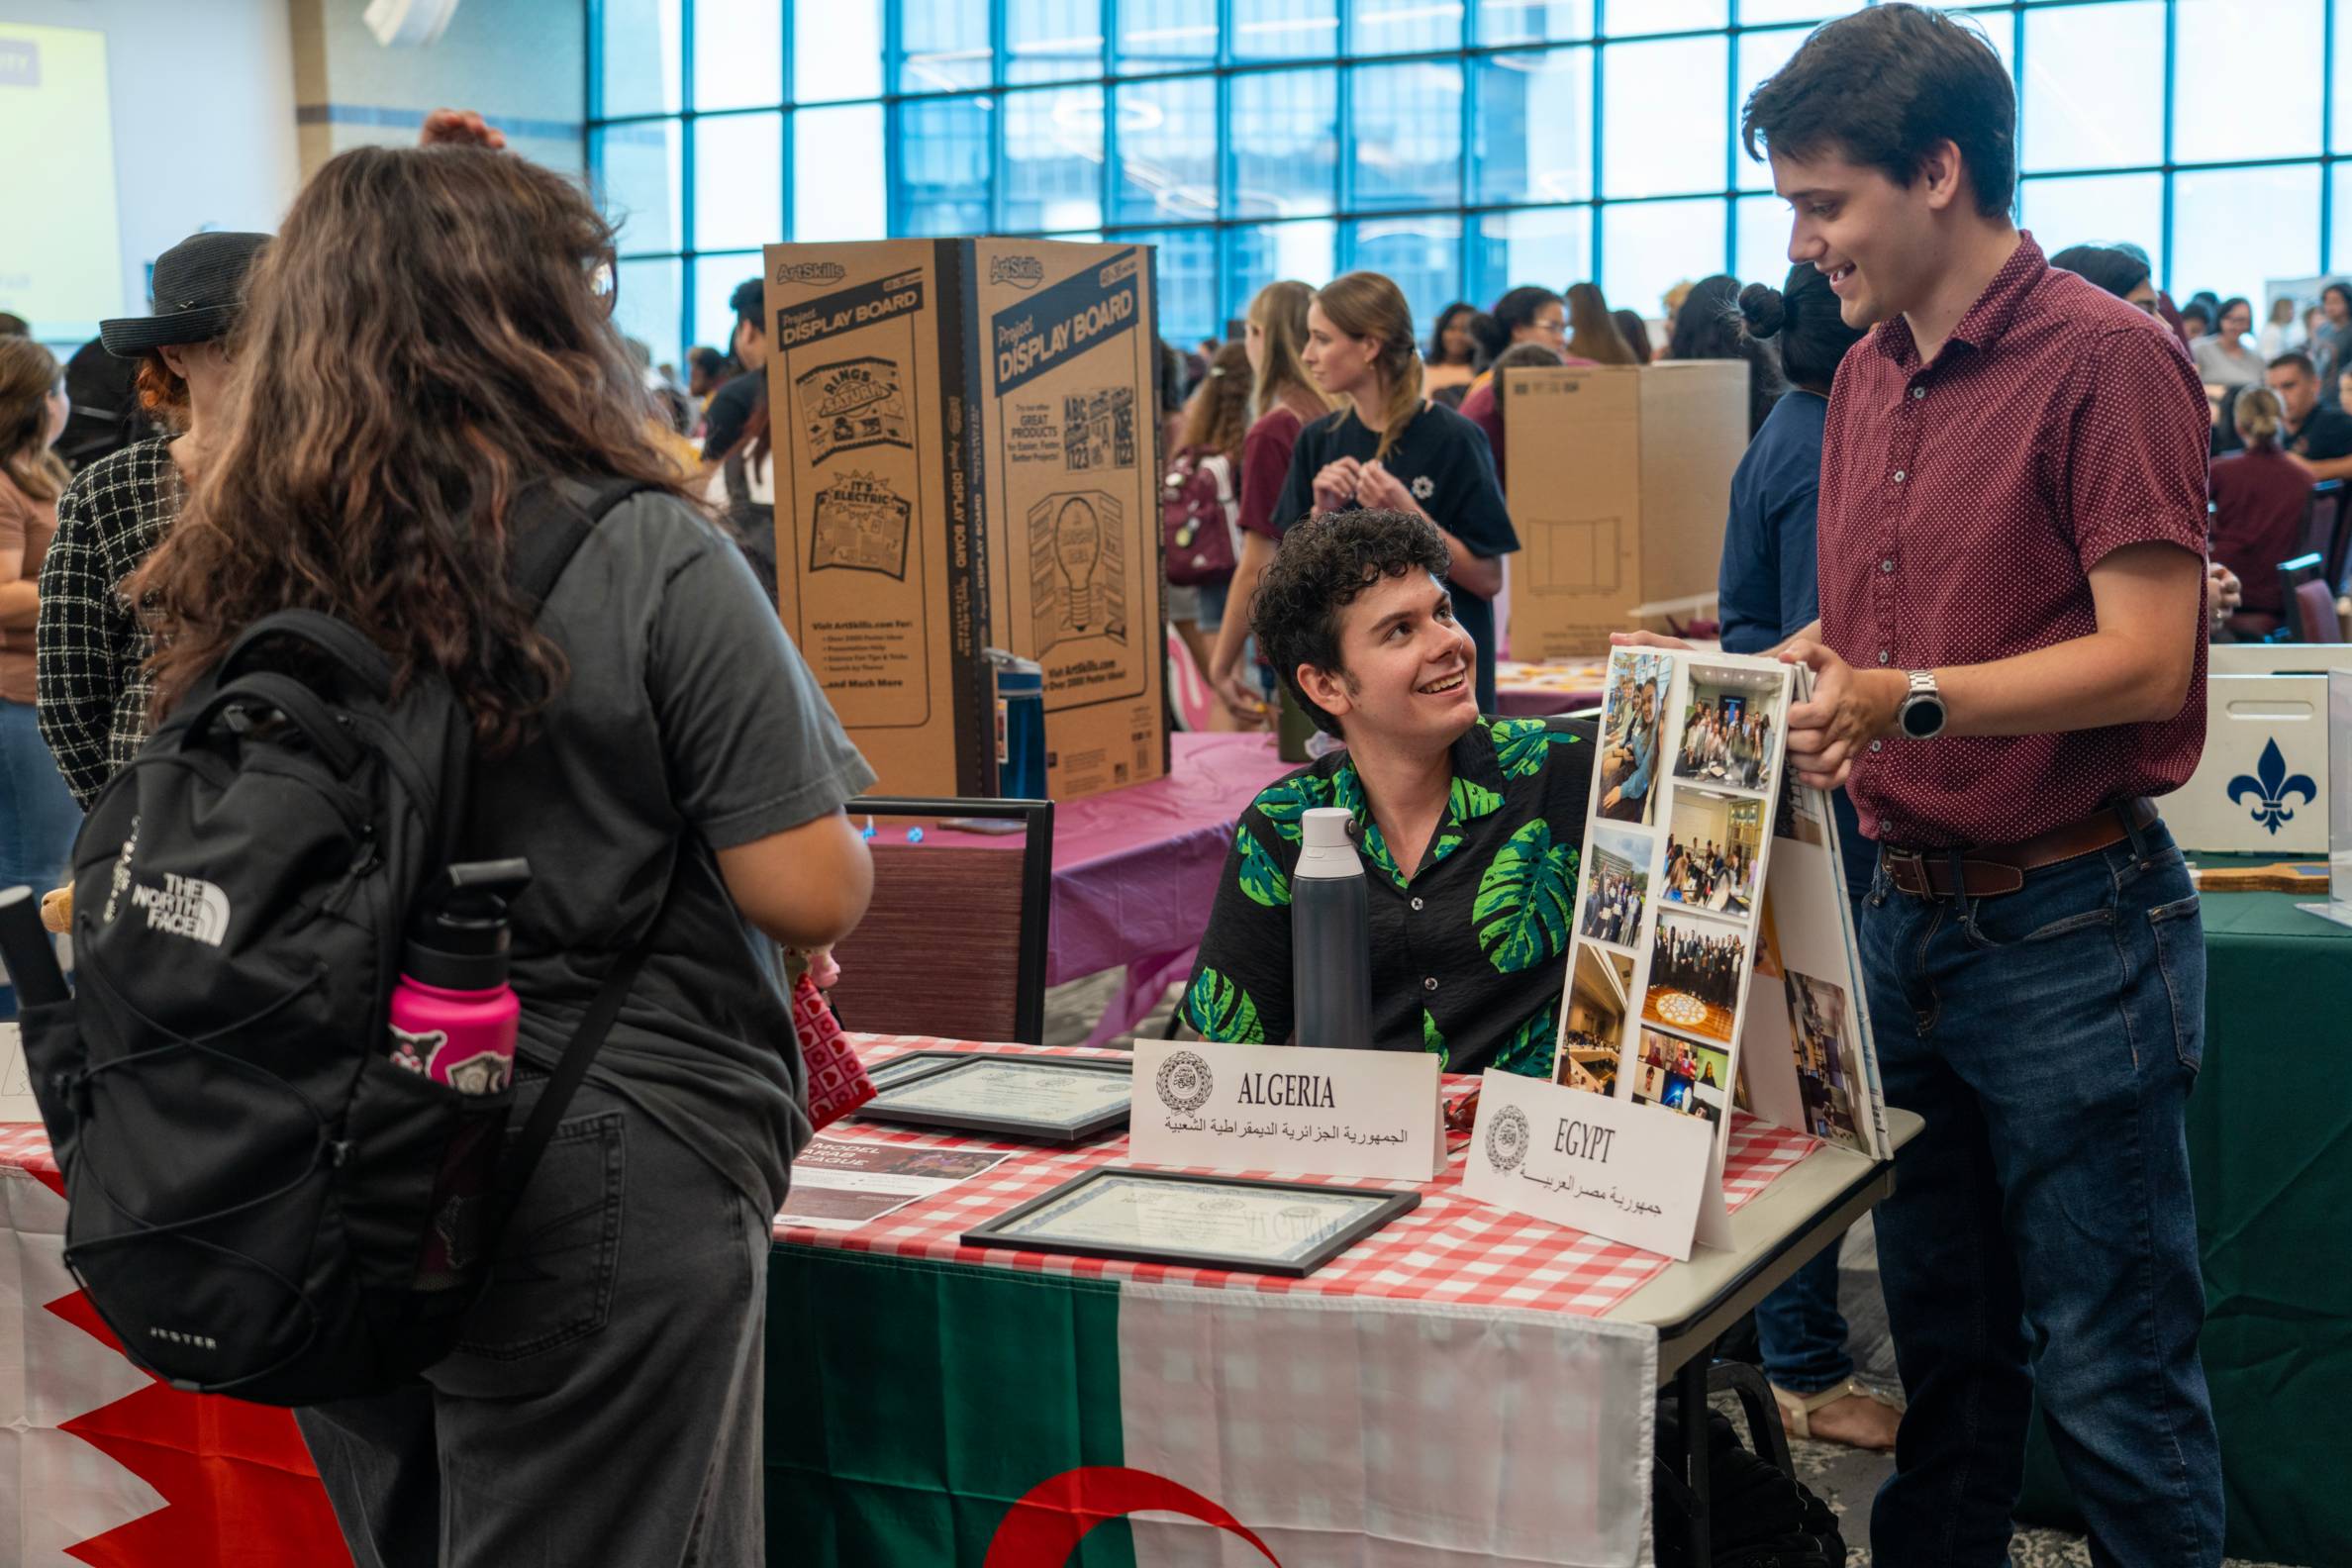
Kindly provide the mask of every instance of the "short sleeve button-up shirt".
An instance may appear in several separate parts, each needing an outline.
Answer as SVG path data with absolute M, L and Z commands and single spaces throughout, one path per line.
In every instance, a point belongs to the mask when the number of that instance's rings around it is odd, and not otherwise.
M 1899 316 L 1876 327 L 1840 363 L 1824 433 L 1818 516 L 1819 593 L 1824 641 L 1853 667 L 1910 670 L 1989 662 L 2091 635 L 2098 627 L 2087 574 L 2117 547 L 2156 540 L 2205 554 L 2209 422 L 2202 386 L 2184 348 L 2158 322 L 2074 274 L 2051 268 L 2028 234 L 1930 362 L 1922 363 L 1908 321 Z M 2181 713 L 2164 721 L 2024 736 L 1883 738 L 1857 754 L 1849 786 L 1866 834 L 1893 844 L 1929 847 L 2017 842 L 2134 797 L 2170 792 L 2190 777 L 2202 751 L 2205 721 L 2205 639 L 2202 602 L 2179 630 L 2196 647 L 2192 686 Z
M 1541 1077 L 1552 1069 L 1597 733 L 1586 721 L 1483 719 L 1454 742 L 1447 814 L 1410 877 L 1391 854 L 1348 752 L 1337 750 L 1262 790 L 1239 820 L 1182 1008 L 1183 1021 L 1210 1040 L 1283 1044 L 1294 1034 L 1291 882 L 1300 855 L 1305 811 L 1333 805 L 1350 811 L 1367 888 L 1374 1048 L 1430 1051 L 1453 1073 L 1495 1069 Z

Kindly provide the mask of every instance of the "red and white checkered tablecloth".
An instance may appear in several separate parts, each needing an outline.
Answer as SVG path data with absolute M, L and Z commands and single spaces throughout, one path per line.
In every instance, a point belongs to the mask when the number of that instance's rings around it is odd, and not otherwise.
M 962 1245 L 962 1233 L 1095 1166 L 1127 1161 L 1126 1135 L 1065 1148 L 925 1132 L 850 1119 L 828 1127 L 826 1136 L 921 1147 L 1013 1149 L 1012 1157 L 980 1177 L 847 1232 L 777 1224 L 774 1234 L 785 1243 L 1058 1274 L 1247 1291 L 1412 1299 L 1443 1305 L 1528 1309 L 1600 1317 L 1672 1265 L 1668 1258 L 1476 1202 L 1460 1191 L 1469 1134 L 1450 1134 L 1448 1169 L 1421 1190 L 1421 1204 L 1303 1279 Z M 1735 1114 L 1725 1177 L 1727 1205 L 1735 1211 L 1819 1145 L 1813 1138 Z M 870 1065 L 922 1049 L 979 1049 L 1017 1053 L 1125 1057 L 1124 1051 L 995 1045 L 909 1036 L 850 1036 Z M 1447 1098 L 1468 1092 L 1474 1078 L 1446 1079 Z M 1335 1184 L 1407 1187 L 1413 1184 L 1353 1182 Z
M 912 1146 L 1006 1149 L 1012 1156 L 988 1173 L 847 1232 L 777 1225 L 776 1239 L 795 1244 L 1094 1278 L 1127 1279 L 1248 1291 L 1412 1299 L 1447 1305 L 1522 1308 L 1600 1317 L 1671 1265 L 1661 1256 L 1473 1201 L 1460 1191 L 1467 1134 L 1450 1134 L 1448 1169 L 1421 1189 L 1420 1208 L 1376 1232 L 1304 1279 L 964 1246 L 961 1233 L 1097 1165 L 1126 1162 L 1128 1140 L 1122 1134 L 1069 1149 L 905 1129 L 851 1119 L 828 1128 L 826 1136 Z M 1819 1145 L 1813 1138 L 1736 1114 L 1725 1176 L 1727 1204 L 1735 1211 Z M 870 1064 L 922 1049 L 979 1049 L 1031 1054 L 1126 1056 L 1126 1052 L 989 1044 L 911 1036 L 850 1036 Z M 0 1164 L 53 1174 L 56 1168 L 39 1125 L 0 1125 Z M 1474 1079 L 1449 1078 L 1448 1097 L 1466 1091 Z

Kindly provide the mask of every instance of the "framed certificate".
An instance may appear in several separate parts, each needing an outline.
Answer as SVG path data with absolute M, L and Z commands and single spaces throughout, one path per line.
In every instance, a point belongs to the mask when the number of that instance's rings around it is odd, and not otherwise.
M 1362 1237 L 1418 1207 L 1420 1193 L 1231 1177 L 1183 1175 L 1107 1166 L 1095 1168 L 962 1235 L 965 1244 L 1300 1277 L 1311 1273 Z
M 970 1055 L 966 1052 L 930 1051 L 906 1054 L 867 1069 L 868 1076 L 878 1092 L 941 1070 Z
M 852 1114 L 862 1119 L 932 1128 L 1074 1143 L 1127 1125 L 1131 1097 L 1131 1065 L 1124 1059 L 1083 1058 L 980 1052 L 923 1052 L 884 1064 L 888 1079 L 877 1078 L 878 1094 Z M 930 1061 L 926 1070 L 900 1064 Z

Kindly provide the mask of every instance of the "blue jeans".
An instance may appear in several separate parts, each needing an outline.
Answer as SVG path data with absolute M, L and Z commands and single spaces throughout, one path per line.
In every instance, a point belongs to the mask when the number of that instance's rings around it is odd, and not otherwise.
M 44 894 L 63 883 L 81 813 L 39 732 L 35 706 L 0 699 L 0 889 L 25 884 Z M 0 984 L 0 1019 L 15 1017 L 14 988 Z
M 2057 1455 L 2088 1522 L 2094 1564 L 2208 1568 L 2222 1557 L 2223 1502 L 2215 1431 L 2197 1346 L 2205 1307 L 2183 1123 L 2203 1045 L 2205 966 L 2198 899 L 2179 850 L 2160 823 L 2118 844 L 2028 873 L 2022 890 L 1999 898 L 1937 900 L 1895 891 L 1881 863 L 1858 931 L 1887 1103 L 1921 1114 L 1926 1129 L 1898 1155 L 1896 1194 L 1876 1211 L 1880 1266 L 1908 1408 L 1899 1434 L 1896 1471 L 1880 1490 L 1871 1519 L 1874 1560 L 1913 1568 L 2005 1563 L 2021 1480 L 2026 1425 L 2037 1388 Z
M 1199 613 L 1196 624 L 1202 631 L 1212 633 L 1220 631 L 1226 611 L 1231 579 L 1229 577 L 1218 582 L 1198 585 Z
M 1853 1376 L 1855 1366 L 1847 1349 L 1848 1326 L 1838 1308 L 1838 1248 L 1834 1243 L 1801 1268 L 1755 1307 L 1755 1321 L 1763 1367 L 1770 1382 L 1791 1393 L 1809 1396 L 1840 1385 Z

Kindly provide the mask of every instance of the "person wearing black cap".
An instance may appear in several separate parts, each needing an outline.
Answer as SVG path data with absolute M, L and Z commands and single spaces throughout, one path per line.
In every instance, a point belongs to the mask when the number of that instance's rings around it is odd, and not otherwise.
M 101 322 L 101 341 L 110 354 L 136 362 L 140 404 L 174 432 L 135 442 L 79 471 L 58 501 L 57 531 L 42 567 L 36 660 L 40 729 L 67 784 L 85 809 L 112 775 L 135 754 L 148 732 L 148 685 L 143 666 L 152 649 L 148 635 L 116 588 L 163 538 L 217 422 L 229 371 L 227 340 L 238 316 L 247 270 L 270 237 L 245 233 L 207 233 L 191 237 L 159 255 L 152 270 L 153 315 Z
M 742 371 L 713 395 L 707 408 L 703 453 L 706 476 L 732 452 L 744 434 L 751 412 L 765 398 L 766 380 L 767 336 L 764 323 L 764 283 L 756 275 L 740 283 L 730 299 L 736 318 L 732 346 Z

